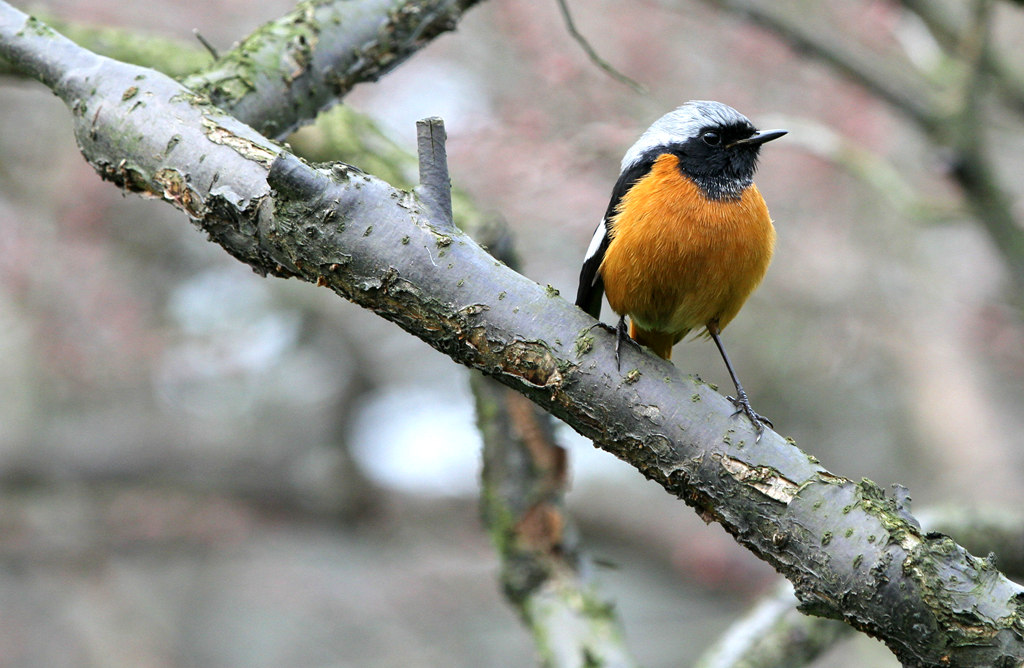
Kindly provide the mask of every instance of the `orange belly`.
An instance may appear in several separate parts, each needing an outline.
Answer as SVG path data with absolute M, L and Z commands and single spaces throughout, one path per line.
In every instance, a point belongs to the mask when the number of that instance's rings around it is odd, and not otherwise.
M 600 269 L 609 304 L 616 313 L 631 317 L 635 338 L 651 345 L 660 356 L 669 357 L 664 351 L 690 331 L 714 322 L 723 329 L 735 316 L 764 276 L 774 250 L 775 232 L 765 202 L 754 184 L 746 188 L 738 200 L 708 201 L 695 184 L 679 172 L 677 157 L 667 153 L 658 158 L 649 173 L 632 187 L 621 200 L 611 229 L 613 235 Z M 642 341 L 636 330 L 648 334 L 652 341 Z

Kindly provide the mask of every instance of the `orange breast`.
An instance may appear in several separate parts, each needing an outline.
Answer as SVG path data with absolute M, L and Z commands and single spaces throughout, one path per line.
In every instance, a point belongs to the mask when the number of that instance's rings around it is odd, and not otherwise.
M 695 184 L 679 172 L 677 157 L 666 153 L 659 157 L 648 174 L 631 188 L 621 200 L 612 228 L 612 238 L 600 268 L 609 304 L 616 313 L 629 316 L 643 330 L 670 334 L 676 340 L 716 319 L 722 329 L 732 320 L 764 276 L 773 254 L 775 233 L 765 202 L 754 184 L 745 189 L 738 200 L 708 201 Z

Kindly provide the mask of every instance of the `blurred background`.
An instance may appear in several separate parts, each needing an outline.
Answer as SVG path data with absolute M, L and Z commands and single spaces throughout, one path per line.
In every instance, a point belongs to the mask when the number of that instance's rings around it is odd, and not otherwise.
M 0 101 L 0 666 L 525 666 L 534 664 L 532 641 L 500 594 L 495 555 L 477 517 L 480 452 L 466 370 L 388 323 L 312 285 L 259 277 L 212 244 L 172 207 L 126 195 L 96 176 L 77 153 L 65 106 L 39 84 L 4 78 Z M 1024 107 L 1012 95 L 1024 74 L 1022 11 L 1008 3 L 646 1 L 573 3 L 576 25 L 603 57 L 650 90 L 641 96 L 595 67 L 567 32 L 555 1 L 491 0 L 470 11 L 455 34 L 445 35 L 380 82 L 358 87 L 346 104 L 375 118 L 397 143 L 414 148 L 416 118 L 444 116 L 453 183 L 511 226 L 526 275 L 572 298 L 582 254 L 605 207 L 624 152 L 653 119 L 690 98 L 718 99 L 737 108 L 762 128 L 787 127 L 791 135 L 765 147 L 757 180 L 776 221 L 779 245 L 768 278 L 723 336 L 755 407 L 835 474 L 909 487 L 916 510 L 937 505 L 1015 507 L 1024 499 L 1024 336 L 1020 236 Z M 568 501 L 588 552 L 603 564 L 598 577 L 621 616 L 630 648 L 645 667 L 689 665 L 776 578 L 769 568 L 634 470 L 562 427 L 573 479 Z M 282 0 L 166 0 L 160 6 L 111 0 L 53 0 L 19 7 L 68 20 L 140 30 L 193 44 L 193 28 L 222 50 L 294 5 Z M 725 388 L 729 381 L 713 344 L 699 340 L 678 346 L 675 364 Z M 818 661 L 817 666 L 897 666 L 883 645 L 859 636 Z M 1001 188 L 992 196 L 978 184 L 978 159 Z

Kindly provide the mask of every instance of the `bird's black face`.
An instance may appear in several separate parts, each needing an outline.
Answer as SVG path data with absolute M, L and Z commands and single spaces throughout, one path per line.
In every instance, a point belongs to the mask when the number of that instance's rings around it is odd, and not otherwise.
M 678 157 L 680 171 L 695 182 L 710 200 L 738 199 L 744 190 L 752 184 L 761 145 L 784 134 L 780 131 L 758 133 L 750 123 L 736 123 L 727 125 L 712 125 L 701 128 L 696 135 L 680 143 L 669 146 L 669 151 Z

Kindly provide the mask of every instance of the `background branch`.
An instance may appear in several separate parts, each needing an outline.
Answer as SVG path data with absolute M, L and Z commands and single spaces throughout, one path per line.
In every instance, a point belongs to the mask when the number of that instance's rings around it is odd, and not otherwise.
M 617 81 L 626 85 L 638 94 L 645 95 L 649 92 L 644 85 L 624 74 L 602 57 L 586 38 L 577 28 L 568 5 L 568 0 L 557 0 L 558 5 L 567 31 L 572 38 L 579 44 L 593 64 Z
M 755 0 L 702 0 L 706 4 L 732 12 L 769 30 L 797 51 L 809 54 L 860 85 L 912 121 L 937 145 L 950 150 L 950 174 L 959 186 L 968 205 L 1002 257 L 1019 294 L 1024 294 L 1024 226 L 1018 221 L 1011 199 L 1000 182 L 991 152 L 985 145 L 984 130 L 989 121 L 982 112 L 984 72 L 993 70 L 999 61 L 989 48 L 987 24 L 990 4 L 987 0 L 973 5 L 976 9 L 971 28 L 954 36 L 950 29 L 937 30 L 936 41 L 945 47 L 945 55 L 965 73 L 962 78 L 945 76 L 935 80 L 916 74 L 907 63 L 897 63 L 860 44 L 848 33 L 830 24 L 819 5 L 812 13 L 805 3 L 798 13 L 786 5 Z M 929 9 L 922 16 L 923 23 L 934 28 L 940 24 L 937 12 Z M 1012 79 L 1000 85 L 1013 99 L 1018 97 Z M 917 3 L 904 3 L 909 10 L 918 10 Z
M 841 639 L 853 634 L 851 626 L 829 619 L 805 615 L 798 610 L 798 602 L 789 581 L 781 581 L 770 593 L 762 597 L 717 640 L 698 660 L 695 668 L 799 668 L 812 662 Z
M 911 74 L 909 67 L 896 68 L 891 61 L 870 50 L 865 50 L 847 33 L 832 26 L 825 16 L 826 9 L 820 4 L 802 3 L 795 12 L 794 6 L 756 0 L 701 0 L 704 4 L 735 14 L 774 33 L 793 48 L 827 64 L 901 111 L 923 127 L 931 127 L 936 123 L 937 103 L 935 91 Z
M 946 54 L 957 55 L 962 53 L 961 47 L 965 42 L 963 27 L 966 22 L 963 17 L 955 17 L 948 4 L 924 0 L 901 0 L 901 5 L 918 17 L 927 28 Z M 991 83 L 1005 99 L 1007 104 L 1019 114 L 1024 114 L 1024 78 L 1007 63 L 1007 59 L 992 47 L 990 42 L 981 54 L 980 64 L 992 78 Z M 968 10 L 967 4 L 963 3 L 961 10 Z

